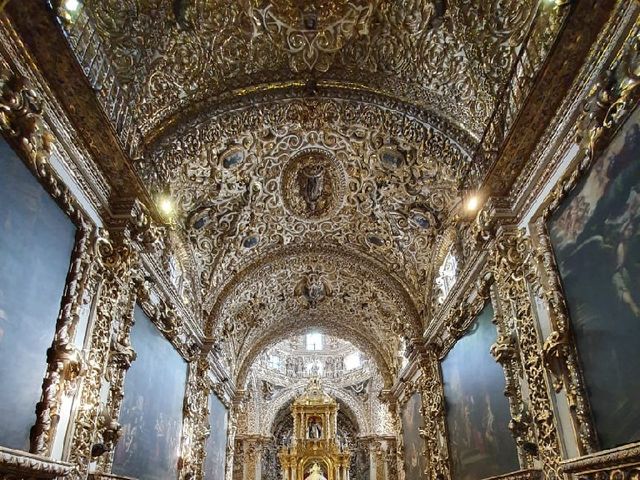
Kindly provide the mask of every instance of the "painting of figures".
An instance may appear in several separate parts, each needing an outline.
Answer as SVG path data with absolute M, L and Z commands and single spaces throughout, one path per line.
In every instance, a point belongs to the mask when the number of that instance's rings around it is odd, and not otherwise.
M 467 334 L 458 341 L 442 362 L 442 371 L 444 386 L 453 475 L 456 480 L 477 480 L 518 470 L 519 466 L 516 445 L 508 426 L 511 417 L 507 398 L 504 395 L 505 381 L 503 369 L 490 354 L 491 345 L 496 342 L 497 330 L 492 322 L 493 312 L 491 305 L 487 305 L 480 314 Z
M 640 109 L 630 119 L 595 163 L 587 176 L 566 198 L 549 223 L 549 232 L 556 257 L 594 419 L 601 446 L 605 448 L 640 440 L 640 301 Z
M 76 233 L 76 227 L 41 186 L 7 143 L 0 138 L 0 417 L 0 445 L 16 449 L 29 450 L 29 430 L 35 422 L 35 407 L 41 396 L 42 381 L 46 370 L 46 352 L 52 343 Z
M 419 431 L 423 427 L 424 423 L 422 412 L 422 398 L 420 393 L 416 392 L 408 400 L 402 412 L 402 420 L 405 468 L 406 480 L 420 480 L 425 478 L 425 473 L 427 466 L 426 458 L 423 454 L 425 447 L 424 439 L 420 436 Z
M 225 476 L 226 453 L 227 441 L 227 424 L 228 420 L 226 408 L 216 395 L 212 393 L 209 403 L 210 415 L 209 419 L 210 423 L 210 435 L 206 442 L 205 480 L 223 480 Z
M 138 356 L 126 373 L 124 388 L 124 399 L 119 420 L 122 426 L 122 435 L 117 445 L 114 457 L 113 472 L 118 475 L 130 476 L 142 480 L 176 480 L 181 434 L 183 401 L 186 384 L 187 365 L 181 356 L 156 328 L 139 306 L 135 307 L 135 322 L 131 335 L 131 343 Z

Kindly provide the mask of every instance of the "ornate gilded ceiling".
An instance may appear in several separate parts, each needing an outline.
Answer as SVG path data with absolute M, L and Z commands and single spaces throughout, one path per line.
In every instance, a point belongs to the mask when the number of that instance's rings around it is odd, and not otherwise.
M 480 141 L 510 79 L 521 47 L 543 8 L 537 1 L 407 0 L 86 0 L 69 37 L 83 66 L 89 47 L 102 52 L 122 96 L 105 100 L 108 109 L 127 111 L 124 120 L 116 114 L 115 131 L 125 135 L 136 173 L 151 197 L 169 196 L 175 204 L 165 256 L 179 255 L 180 269 L 188 280 L 181 285 L 183 298 L 204 326 L 204 333 L 222 353 L 235 380 L 243 383 L 257 353 L 292 333 L 315 327 L 349 340 L 372 358 L 388 386 L 395 372 L 398 339 L 420 337 L 431 313 L 433 281 L 445 232 L 454 230 L 466 190 L 490 169 L 488 156 L 478 154 Z M 102 95 L 104 82 L 92 66 L 84 71 Z
M 462 178 L 471 167 L 465 151 L 437 130 L 415 119 L 405 117 L 399 112 L 366 104 L 327 99 L 316 99 L 308 101 L 285 100 L 248 108 L 215 117 L 199 118 L 179 129 L 156 147 L 139 166 L 141 176 L 151 185 L 159 174 L 161 185 L 169 185 L 178 207 L 177 222 L 184 226 L 194 252 L 202 289 L 207 292 L 203 308 L 208 311 L 229 279 L 247 265 L 285 246 L 342 247 L 384 266 L 420 308 L 426 295 L 421 287 L 430 269 L 431 251 L 429 247 L 459 201 L 458 189 Z M 315 179 L 308 166 L 318 169 Z
M 144 135 L 156 136 L 176 116 L 255 89 L 269 89 L 295 84 L 337 85 L 351 90 L 368 91 L 399 99 L 443 117 L 478 139 L 494 107 L 536 10 L 537 2 L 532 0 L 514 2 L 457 0 L 312 0 L 173 0 L 84 0 L 114 66 L 120 83 L 129 91 L 136 122 Z

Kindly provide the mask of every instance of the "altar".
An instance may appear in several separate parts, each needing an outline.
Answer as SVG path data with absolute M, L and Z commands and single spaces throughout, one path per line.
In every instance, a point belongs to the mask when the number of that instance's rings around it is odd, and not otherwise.
M 324 392 L 319 379 L 312 379 L 304 393 L 292 403 L 292 412 L 294 427 L 290 445 L 282 447 L 278 454 L 283 471 L 283 480 L 349 480 L 349 468 L 351 457 L 351 452 L 339 443 L 336 436 L 338 403 Z

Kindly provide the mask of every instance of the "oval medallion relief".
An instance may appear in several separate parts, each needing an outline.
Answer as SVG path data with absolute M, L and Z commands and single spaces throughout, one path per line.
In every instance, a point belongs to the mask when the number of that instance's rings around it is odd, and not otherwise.
M 292 214 L 298 218 L 312 220 L 320 220 L 326 218 L 339 210 L 343 202 L 346 182 L 343 168 L 333 155 L 323 149 L 305 149 L 290 159 L 283 168 L 281 180 L 281 192 L 285 208 Z

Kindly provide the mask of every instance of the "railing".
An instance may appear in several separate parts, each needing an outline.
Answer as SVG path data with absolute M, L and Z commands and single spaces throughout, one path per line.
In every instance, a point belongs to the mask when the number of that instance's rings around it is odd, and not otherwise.
M 568 9 L 555 7 L 551 2 L 541 1 L 537 11 L 509 74 L 509 78 L 497 98 L 505 100 L 499 100 L 490 117 L 474 155 L 474 160 L 470 165 L 492 165 L 497 159 L 500 150 L 535 83 L 536 77 L 551 48 L 556 34 L 562 25 L 568 13 Z M 484 172 L 472 172 L 467 176 L 465 188 L 471 188 L 476 187 L 482 179 L 477 176 Z
M 97 31 L 91 18 L 85 9 L 81 8 L 72 21 L 60 20 L 62 30 L 78 62 L 95 93 L 105 114 L 110 120 L 120 142 L 125 151 L 129 156 L 134 157 L 140 138 L 139 131 L 133 121 L 133 116 L 130 106 L 131 100 L 129 92 L 121 86 L 117 78 L 115 70 L 105 51 L 105 46 Z

